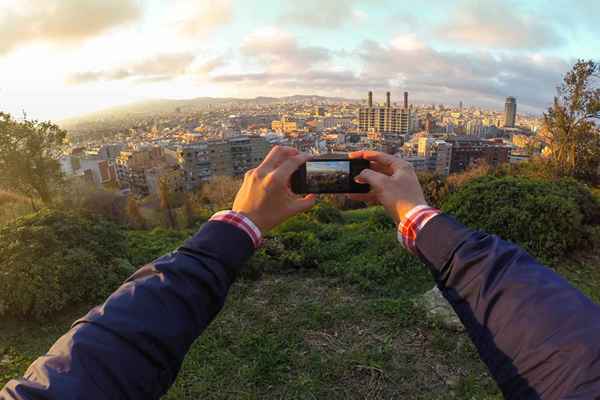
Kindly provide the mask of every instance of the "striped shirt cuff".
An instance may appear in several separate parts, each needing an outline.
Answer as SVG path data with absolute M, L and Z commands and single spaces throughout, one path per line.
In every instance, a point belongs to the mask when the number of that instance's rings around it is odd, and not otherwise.
M 228 210 L 218 212 L 211 217 L 209 221 L 219 221 L 223 222 L 228 223 L 235 226 L 245 232 L 250 238 L 255 248 L 259 248 L 262 243 L 262 234 L 259 228 L 247 217 L 239 213 L 229 210 Z
M 437 209 L 424 205 L 415 207 L 407 213 L 398 228 L 398 240 L 406 250 L 417 256 L 416 240 L 419 233 L 428 222 L 434 217 L 441 213 L 441 211 Z

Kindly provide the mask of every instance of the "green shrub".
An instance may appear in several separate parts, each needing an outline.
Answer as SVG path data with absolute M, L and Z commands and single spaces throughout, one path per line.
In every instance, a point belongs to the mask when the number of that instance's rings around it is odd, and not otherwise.
M 86 218 L 73 213 L 44 210 L 0 227 L 0 316 L 20 318 L 41 318 L 50 316 L 68 306 L 84 302 L 100 301 L 120 284 L 133 270 L 131 264 L 124 259 L 126 255 L 126 240 L 123 232 L 115 225 L 99 218 Z
M 489 176 L 480 178 L 468 184 L 448 198 L 443 207 L 444 211 L 450 213 L 469 226 L 499 235 L 504 239 L 517 243 L 543 261 L 550 263 L 567 255 L 572 251 L 588 247 L 592 241 L 592 226 L 600 215 L 600 210 L 586 187 L 573 180 L 563 180 L 554 182 L 514 177 L 493 177 Z
M 330 204 L 325 202 L 320 202 L 314 206 L 308 213 L 311 216 L 318 222 L 327 224 L 330 223 L 340 223 L 343 221 L 343 217 L 341 211 L 337 208 Z
M 138 268 L 174 250 L 179 246 L 187 239 L 193 235 L 194 230 L 169 230 L 161 228 L 156 228 L 151 231 L 129 231 L 127 234 L 127 257 L 131 264 Z

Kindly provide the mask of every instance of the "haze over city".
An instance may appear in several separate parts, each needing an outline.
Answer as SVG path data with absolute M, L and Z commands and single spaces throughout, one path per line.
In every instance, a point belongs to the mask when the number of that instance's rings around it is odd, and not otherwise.
M 0 4 L 0 103 L 4 110 L 19 116 L 23 110 L 32 118 L 59 119 L 145 99 L 164 98 L 285 96 L 296 94 L 312 94 L 362 99 L 367 89 L 382 93 L 390 89 L 398 99 L 402 91 L 408 90 L 414 103 L 466 104 L 501 110 L 508 95 L 518 98 L 521 111 L 539 113 L 547 107 L 562 76 L 577 58 L 590 58 L 600 53 L 598 18 L 600 7 L 596 1 L 579 0 L 575 8 L 570 1 L 556 1 L 549 5 L 542 1 L 429 1 L 422 4 L 384 0 L 318 1 L 314 0 L 287 2 L 234 0 L 198 1 L 85 0 L 3 0 Z

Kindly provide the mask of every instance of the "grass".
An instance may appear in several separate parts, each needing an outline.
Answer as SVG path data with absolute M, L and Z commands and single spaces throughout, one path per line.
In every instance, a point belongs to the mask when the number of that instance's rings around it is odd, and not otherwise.
M 225 308 L 192 347 L 186 358 L 178 378 L 164 399 L 321 399 L 376 399 L 399 398 L 424 399 L 501 399 L 500 394 L 466 335 L 446 330 L 440 325 L 425 318 L 424 311 L 414 305 L 414 299 L 434 285 L 426 268 L 399 248 L 380 209 L 344 212 L 340 223 L 329 224 L 302 217 L 291 220 L 278 230 L 269 247 L 260 251 L 248 274 L 233 286 Z M 72 309 L 53 321 L 44 324 L 5 322 L 0 326 L 0 386 L 15 377 L 22 375 L 29 364 L 48 349 L 61 334 L 68 330 L 71 323 L 87 311 L 88 306 Z M 187 236 L 186 232 L 156 230 L 149 232 L 129 232 L 130 261 L 142 264 L 174 248 Z M 600 271 L 600 255 L 583 255 L 562 263 L 556 270 L 600 304 Z
M 500 398 L 494 385 L 465 335 L 447 331 L 425 319 L 422 311 L 414 306 L 410 297 L 390 297 L 370 294 L 334 278 L 324 277 L 316 271 L 291 271 L 286 273 L 266 274 L 258 281 L 242 280 L 233 287 L 225 309 L 191 348 L 176 382 L 164 399 L 251 399 L 268 398 L 305 399 L 320 398 L 343 399 L 385 399 L 390 398 L 443 399 Z M 22 374 L 31 361 L 43 353 L 86 310 L 77 308 L 60 319 L 40 328 L 27 323 L 4 325 L 0 328 L 0 360 L 8 355 L 9 365 L 2 364 L 0 386 L 9 379 Z

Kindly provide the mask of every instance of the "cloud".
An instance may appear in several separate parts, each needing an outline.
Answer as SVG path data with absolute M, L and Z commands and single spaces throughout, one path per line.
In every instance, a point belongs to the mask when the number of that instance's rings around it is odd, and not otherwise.
M 132 79 L 142 82 L 153 82 L 171 79 L 178 76 L 184 75 L 194 60 L 194 56 L 190 53 L 176 53 L 172 54 L 162 54 L 140 62 L 108 70 L 100 71 L 88 71 L 74 74 L 68 77 L 67 83 L 73 85 L 82 84 L 97 81 L 110 81 Z
M 20 7 L 9 10 L 0 10 L 0 54 L 9 52 L 16 47 L 23 44 L 39 41 L 58 43 L 76 43 L 95 36 L 118 26 L 134 21 L 141 16 L 141 9 L 136 0 L 29 0 L 22 3 Z
M 274 72 L 278 73 L 292 71 L 299 72 L 310 68 L 315 65 L 329 61 L 331 57 L 330 51 L 325 48 L 312 46 L 302 47 L 294 36 L 289 33 L 276 28 L 266 28 L 255 32 L 246 37 L 242 43 L 240 50 L 240 54 L 248 60 L 256 62 L 261 66 L 267 68 L 269 72 Z
M 217 56 L 204 61 L 198 65 L 194 66 L 192 69 L 192 73 L 196 74 L 201 77 L 207 76 L 212 72 L 217 69 L 226 65 L 226 61 L 225 56 Z
M 335 29 L 351 22 L 363 22 L 369 16 L 364 10 L 356 8 L 362 6 L 366 9 L 375 5 L 384 4 L 384 0 L 306 0 L 302 1 L 297 1 L 287 2 L 288 7 L 279 20 L 283 23 L 288 24 L 302 25 L 314 28 L 327 29 Z
M 196 36 L 204 37 L 211 33 L 218 28 L 232 22 L 234 13 L 232 2 L 231 0 L 210 0 L 202 3 L 205 5 L 198 10 L 197 10 L 193 16 L 183 22 L 180 29 L 182 34 Z
M 461 100 L 468 104 L 490 107 L 501 107 L 506 96 L 516 96 L 520 105 L 531 111 L 540 111 L 552 101 L 554 89 L 570 66 L 568 62 L 558 58 L 536 55 L 524 56 L 507 53 L 439 51 L 428 46 L 413 35 L 404 35 L 391 40 L 389 46 L 372 41 L 365 41 L 349 55 L 350 61 L 360 67 L 355 69 L 335 66 L 333 62 L 309 65 L 302 69 L 281 69 L 265 67 L 262 71 L 238 74 L 223 74 L 212 76 L 211 80 L 216 83 L 232 85 L 243 83 L 242 87 L 257 91 L 269 90 L 282 93 L 301 92 L 306 93 L 311 92 L 324 95 L 335 93 L 347 97 L 360 97 L 369 90 L 402 92 L 407 89 L 411 94 L 411 99 L 421 102 L 456 103 Z
M 464 0 L 455 10 L 454 14 L 449 16 L 448 21 L 434 30 L 437 40 L 451 42 L 459 45 L 495 49 L 501 48 L 510 49 L 540 49 L 558 47 L 564 43 L 564 39 L 544 15 L 538 10 L 534 11 L 526 9 L 513 1 L 507 1 L 493 0 L 482 2 L 475 0 Z
M 536 55 L 523 56 L 508 53 L 500 54 L 485 51 L 468 53 L 452 51 L 440 51 L 424 45 L 413 47 L 383 46 L 367 40 L 357 50 L 357 55 L 362 61 L 362 75 L 376 81 L 387 81 L 389 86 L 403 88 L 433 100 L 448 102 L 461 100 L 474 104 L 499 102 L 505 97 L 511 95 L 519 98 L 520 102 L 532 108 L 541 109 L 551 102 L 556 85 L 560 82 L 562 74 L 568 70 L 570 65 L 567 61 L 555 57 Z

